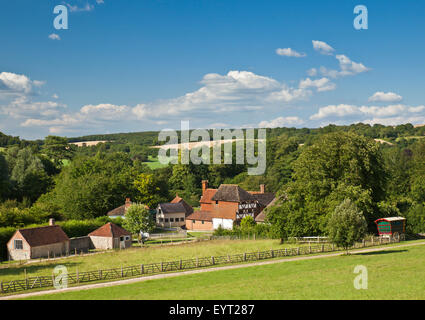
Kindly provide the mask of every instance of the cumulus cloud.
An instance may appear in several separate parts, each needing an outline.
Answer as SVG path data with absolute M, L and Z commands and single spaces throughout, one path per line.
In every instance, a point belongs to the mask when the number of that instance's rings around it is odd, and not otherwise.
M 303 57 L 307 56 L 306 55 L 305 53 L 300 53 L 290 48 L 278 48 L 277 50 L 276 48 L 276 53 L 281 56 L 294 57 L 298 58 Z
M 391 92 L 383 93 L 385 92 L 375 92 L 371 97 L 370 96 L 368 100 L 372 102 L 398 102 L 402 100 L 402 96 L 399 95 L 395 93 Z
M 61 40 L 60 36 L 57 34 L 53 33 L 49 35 L 48 38 L 52 40 Z
M 77 5 L 71 5 L 68 3 L 65 4 L 69 7 L 70 12 L 88 12 L 93 10 L 94 8 L 94 6 L 88 3 L 87 2 L 84 6 L 80 7 Z
M 350 123 L 354 122 L 373 123 L 377 123 L 391 125 L 406 123 L 414 123 L 412 124 L 423 123 L 424 118 L 423 113 L 425 106 L 417 106 L 413 107 L 400 104 L 384 106 L 361 106 L 342 104 L 337 105 L 331 105 L 320 108 L 317 113 L 313 114 L 310 118 L 310 120 L 320 120 L 327 119 L 325 120 L 345 119 Z
M 307 73 L 310 77 L 313 77 L 317 75 L 318 73 L 317 69 L 316 68 L 312 68 L 308 70 Z
M 258 125 L 259 128 L 273 128 L 289 126 L 295 126 L 303 124 L 304 122 L 302 119 L 296 116 L 290 116 L 288 117 L 279 117 L 272 120 L 268 121 L 265 120 L 260 122 Z
M 0 72 L 0 93 L 23 94 L 30 94 L 34 87 L 38 87 L 42 86 L 45 82 L 36 80 L 32 81 L 31 79 L 24 75 L 17 74 L 9 72 Z
M 313 87 L 317 89 L 318 93 L 319 92 L 334 90 L 337 86 L 328 79 L 329 78 L 324 78 L 313 80 L 309 79 L 311 78 L 307 78 L 305 79 L 300 81 L 299 88 L 309 88 Z
M 252 110 L 258 110 L 267 106 L 296 101 L 309 97 L 313 92 L 306 87 L 290 87 L 283 83 L 269 77 L 261 76 L 251 72 L 245 71 L 230 71 L 224 75 L 213 73 L 205 75 L 201 81 L 202 87 L 195 91 L 176 98 L 144 104 L 139 104 L 132 109 L 133 113 L 140 119 L 148 117 L 153 117 L 174 116 L 191 112 L 203 113 L 208 112 L 215 112 L 213 113 Z
M 340 62 L 339 63 L 340 70 L 330 70 L 322 66 L 320 69 L 321 74 L 328 77 L 334 78 L 347 76 L 354 75 L 365 72 L 369 71 L 370 69 L 362 64 L 363 63 L 358 63 L 351 60 L 351 59 L 344 55 L 336 55 L 336 59 Z
M 333 55 L 331 54 L 335 51 L 334 50 L 331 46 L 326 43 L 322 41 L 314 40 L 312 40 L 313 48 L 320 53 L 326 55 Z

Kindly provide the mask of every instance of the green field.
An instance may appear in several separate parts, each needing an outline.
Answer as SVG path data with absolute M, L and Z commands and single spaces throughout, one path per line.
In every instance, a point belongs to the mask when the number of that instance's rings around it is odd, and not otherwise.
M 15 265 L 8 268 L 0 269 L 0 281 L 8 281 L 16 279 L 20 279 L 24 277 L 24 270 L 26 269 L 28 277 L 43 275 L 51 275 L 55 266 L 60 265 L 65 265 L 70 273 L 76 272 L 77 268 L 81 272 L 101 269 L 118 268 L 122 266 L 131 266 L 143 264 L 156 263 L 201 257 L 219 256 L 237 254 L 247 252 L 262 251 L 289 247 L 295 245 L 280 245 L 278 240 L 212 240 L 169 246 L 160 246 L 156 245 L 142 248 L 138 247 L 122 250 L 118 250 L 95 254 L 54 260 L 17 266 Z
M 370 253 L 356 254 L 312 260 L 292 261 L 263 266 L 248 267 L 222 271 L 215 271 L 199 274 L 180 276 L 171 278 L 152 280 L 124 285 L 32 297 L 32 299 L 85 299 L 89 300 L 102 299 L 176 299 L 180 300 L 213 299 L 363 299 L 425 299 L 425 245 L 420 246 L 397 248 Z M 363 265 L 367 267 L 368 273 L 368 290 L 358 290 L 354 288 L 353 281 L 357 275 L 353 272 L 356 265 Z
M 167 167 L 167 165 L 160 163 L 157 157 L 154 157 L 149 155 L 148 157 L 148 161 L 146 162 L 142 162 L 145 164 L 151 169 L 156 169 L 160 168 Z

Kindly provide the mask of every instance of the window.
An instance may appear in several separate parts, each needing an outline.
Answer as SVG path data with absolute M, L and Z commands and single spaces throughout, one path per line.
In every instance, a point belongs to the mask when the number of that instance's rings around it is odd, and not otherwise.
M 197 222 L 194 220 L 192 220 L 193 225 L 195 223 Z
M 182 217 L 181 219 L 180 217 L 180 221 L 182 221 L 182 222 L 186 219 Z
M 174 222 L 174 218 L 170 218 L 170 222 Z
M 215 204 L 218 204 L 218 200 L 217 201 L 216 199 Z
M 22 240 L 14 240 L 14 248 L 19 250 L 23 249 L 23 244 Z
M 125 236 L 125 240 L 127 241 L 130 240 L 130 236 Z
M 204 221 L 202 221 L 202 224 L 204 224 Z
M 165 222 L 168 222 L 168 218 L 165 218 Z
M 124 241 L 124 237 L 122 236 L 120 236 L 120 241 Z

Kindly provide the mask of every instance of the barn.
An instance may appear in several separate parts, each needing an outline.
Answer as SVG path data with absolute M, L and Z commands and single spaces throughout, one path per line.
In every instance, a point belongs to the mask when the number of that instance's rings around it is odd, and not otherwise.
M 48 226 L 33 228 L 21 229 L 17 230 L 7 244 L 8 254 L 10 260 L 27 260 L 31 259 L 52 257 L 62 255 L 69 253 L 70 240 L 61 227 L 54 224 L 54 219 L 50 219 Z
M 132 243 L 132 236 L 130 232 L 117 225 L 113 223 L 109 222 L 96 230 L 88 234 L 91 240 L 91 243 L 94 249 L 104 249 L 102 250 L 111 249 L 123 249 L 131 247 Z

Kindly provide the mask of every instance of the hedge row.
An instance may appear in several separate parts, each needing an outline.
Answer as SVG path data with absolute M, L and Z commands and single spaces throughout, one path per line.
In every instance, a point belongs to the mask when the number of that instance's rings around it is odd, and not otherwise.
M 70 238 L 86 236 L 91 232 L 95 230 L 103 225 L 108 222 L 112 222 L 118 225 L 122 226 L 122 219 L 119 218 L 115 219 L 111 219 L 107 217 L 100 217 L 100 218 L 88 220 L 73 220 L 63 221 L 57 222 L 68 236 Z M 0 260 L 7 260 L 7 243 L 13 235 L 18 228 L 10 227 L 2 227 L 0 230 Z M 30 225 L 23 228 L 28 228 L 39 227 L 49 225 L 46 223 L 42 224 L 36 225 Z

